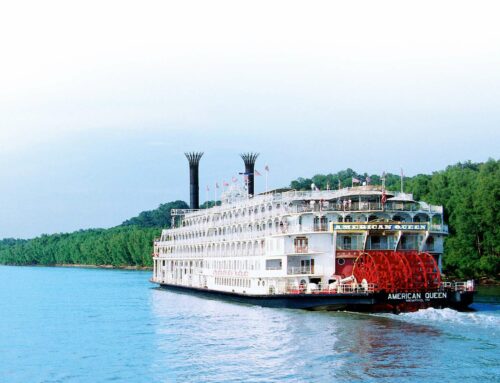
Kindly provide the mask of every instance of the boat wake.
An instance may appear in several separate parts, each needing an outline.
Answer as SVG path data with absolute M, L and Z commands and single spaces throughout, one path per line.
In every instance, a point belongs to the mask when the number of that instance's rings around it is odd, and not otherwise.
M 396 316 L 392 314 L 379 314 L 382 316 L 417 324 L 443 324 L 450 325 L 470 326 L 488 328 L 500 328 L 500 315 L 496 314 L 477 312 L 459 312 L 449 308 L 439 309 L 429 308 L 410 313 L 403 313 Z

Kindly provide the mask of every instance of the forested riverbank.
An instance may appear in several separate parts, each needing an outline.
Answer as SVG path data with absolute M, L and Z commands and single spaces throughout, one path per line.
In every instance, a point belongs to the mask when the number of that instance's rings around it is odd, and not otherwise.
M 491 280 L 499 281 L 500 265 L 500 236 L 498 226 L 500 215 L 500 161 L 492 159 L 484 163 L 460 163 L 429 175 L 421 174 L 411 177 L 404 177 L 404 191 L 414 193 L 415 199 L 444 206 L 445 219 L 449 226 L 450 234 L 445 243 L 444 272 L 452 277 Z M 174 208 L 188 208 L 184 201 L 175 201 L 160 205 L 157 209 L 143 212 L 118 226 L 108 229 L 91 229 L 74 232 L 45 235 L 32 239 L 4 239 L 0 241 L 0 263 L 16 265 L 90 265 L 118 267 L 130 266 L 139 268 L 151 266 L 152 240 L 160 234 L 162 228 L 170 227 L 171 220 L 170 211 Z M 350 168 L 334 174 L 323 175 L 319 174 L 309 178 L 299 178 L 291 182 L 291 187 L 298 190 L 310 189 L 312 182 L 321 189 L 351 186 L 352 177 L 362 180 L 369 178 L 372 184 L 381 184 L 381 175 L 357 173 Z M 400 190 L 400 175 L 386 174 L 386 185 L 389 190 Z

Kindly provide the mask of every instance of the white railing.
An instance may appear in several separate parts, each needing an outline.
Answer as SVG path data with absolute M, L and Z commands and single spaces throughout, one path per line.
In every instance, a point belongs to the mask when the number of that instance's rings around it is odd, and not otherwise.
M 429 227 L 430 231 L 432 231 L 443 232 L 448 233 L 448 225 L 442 224 L 430 224 Z
M 373 293 L 375 289 L 375 284 L 355 284 L 351 283 L 347 284 L 338 284 L 340 285 L 326 284 L 319 283 L 317 284 L 310 283 L 303 285 L 287 285 L 286 293 L 291 294 L 350 294 Z
M 288 267 L 287 272 L 288 275 L 315 275 L 322 274 L 323 269 L 319 266 L 303 266 L 295 267 L 291 266 L 293 267 Z
M 445 290 L 458 291 L 474 291 L 475 289 L 475 285 L 473 280 L 467 280 L 469 281 L 453 282 L 442 282 L 441 285 L 441 289 Z

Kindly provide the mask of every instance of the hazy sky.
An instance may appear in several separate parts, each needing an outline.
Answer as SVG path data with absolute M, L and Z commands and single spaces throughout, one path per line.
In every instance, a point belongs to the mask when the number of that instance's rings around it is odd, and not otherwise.
M 206 185 L 228 180 L 244 167 L 238 153 L 251 150 L 261 152 L 256 169 L 270 165 L 270 186 L 284 186 L 297 177 L 351 168 L 372 173 L 398 172 L 401 166 L 408 175 L 441 169 L 458 161 L 500 158 L 500 3 L 496 1 L 250 1 L 99 1 L 10 1 L 2 5 L 0 19 L 0 237 L 26 237 L 93 227 L 111 227 L 144 210 L 174 199 L 188 200 L 188 168 L 183 152 L 193 150 L 205 151 L 200 169 L 202 202 Z M 265 188 L 263 178 L 257 178 L 257 192 Z

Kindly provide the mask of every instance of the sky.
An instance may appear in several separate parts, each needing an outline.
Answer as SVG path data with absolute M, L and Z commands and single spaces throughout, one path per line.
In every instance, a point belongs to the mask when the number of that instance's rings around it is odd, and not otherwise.
M 244 170 L 239 153 L 251 151 L 260 152 L 256 167 L 261 172 L 269 164 L 269 187 L 287 186 L 295 177 L 334 172 L 348 168 L 367 173 L 398 172 L 402 167 L 406 175 L 429 173 L 460 161 L 500 158 L 500 3 L 496 1 L 293 1 L 79 1 L 21 1 L 3 3 L 0 20 L 0 237 L 30 238 L 45 233 L 65 232 L 94 227 L 110 227 L 164 202 L 189 199 L 188 169 L 184 151 L 204 151 L 200 167 L 200 200 L 206 200 L 205 186 L 219 184 Z M 264 191 L 264 179 L 257 177 L 256 191 Z

